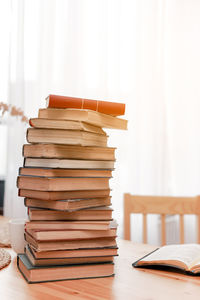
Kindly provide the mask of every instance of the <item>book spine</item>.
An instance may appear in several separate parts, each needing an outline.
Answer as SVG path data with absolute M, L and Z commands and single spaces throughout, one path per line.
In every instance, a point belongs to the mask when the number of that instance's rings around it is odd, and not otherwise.
M 24 153 L 25 149 L 24 151 L 25 145 L 23 145 L 22 150 L 22 155 L 24 158 Z
M 29 129 L 31 128 L 28 128 L 26 132 L 26 139 L 28 143 L 29 141 L 28 137 L 29 135 Z
M 65 108 L 86 109 L 93 110 L 95 111 L 106 114 L 116 116 L 124 115 L 125 111 L 125 104 L 121 103 L 110 102 L 106 101 L 94 100 L 80 98 L 63 96 L 53 95 L 49 95 L 47 104 L 47 108 Z
M 29 125 L 32 127 L 34 127 L 34 125 L 31 118 L 30 120 L 29 118 Z

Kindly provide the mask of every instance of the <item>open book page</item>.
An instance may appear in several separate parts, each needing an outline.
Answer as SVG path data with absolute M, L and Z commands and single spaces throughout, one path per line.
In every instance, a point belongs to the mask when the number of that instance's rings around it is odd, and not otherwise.
M 200 245 L 196 244 L 183 244 L 179 245 L 170 245 L 164 246 L 159 249 L 141 260 L 141 262 L 149 262 L 172 264 L 176 265 L 176 261 L 182 262 L 185 266 L 185 268 L 190 269 L 190 268 L 196 260 L 197 261 L 198 261 L 200 265 Z

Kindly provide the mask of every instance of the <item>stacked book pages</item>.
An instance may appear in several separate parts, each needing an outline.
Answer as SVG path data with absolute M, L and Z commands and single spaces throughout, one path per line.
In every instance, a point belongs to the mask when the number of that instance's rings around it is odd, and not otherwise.
M 19 175 L 17 179 L 17 186 L 19 190 L 19 196 L 24 197 L 24 204 L 28 209 L 28 220 L 25 225 L 25 237 L 26 243 L 25 254 L 18 254 L 18 268 L 29 283 L 61 280 L 114 276 L 114 258 L 117 254 L 117 246 L 116 242 L 117 230 L 116 225 L 112 218 L 111 198 L 109 182 L 114 168 L 115 158 L 115 148 L 107 146 L 108 136 L 102 128 L 127 129 L 127 121 L 117 116 L 124 114 L 125 108 L 124 104 L 67 97 L 50 95 L 47 100 L 47 108 L 39 110 L 38 118 L 30 119 L 30 127 L 27 131 L 27 143 L 23 147 L 24 166 L 19 169 Z

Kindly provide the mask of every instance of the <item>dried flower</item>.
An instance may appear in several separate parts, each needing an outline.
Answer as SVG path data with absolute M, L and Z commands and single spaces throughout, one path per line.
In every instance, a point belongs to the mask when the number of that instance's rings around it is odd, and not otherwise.
M 18 116 L 22 117 L 20 118 L 22 122 L 28 123 L 28 119 L 24 114 L 24 113 L 20 108 L 16 108 L 16 106 L 12 106 L 2 102 L 0 102 L 0 112 L 2 109 L 2 117 L 4 116 L 5 112 L 11 113 L 9 114 L 12 116 Z

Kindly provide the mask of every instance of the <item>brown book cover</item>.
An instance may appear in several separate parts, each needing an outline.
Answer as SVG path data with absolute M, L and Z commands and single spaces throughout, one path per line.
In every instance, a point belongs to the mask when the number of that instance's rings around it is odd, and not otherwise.
M 49 259 L 62 258 L 71 258 L 88 257 L 92 257 L 115 256 L 117 255 L 118 249 L 116 245 L 115 246 L 101 247 L 82 249 L 62 250 L 44 251 L 40 252 L 36 251 L 30 244 L 28 245 L 36 259 L 44 259 L 51 258 Z
M 85 230 L 107 230 L 112 227 L 112 221 L 27 221 L 25 224 L 25 228 L 29 230 L 29 229 L 36 230 Z
M 105 160 L 114 161 L 115 159 L 115 149 L 117 148 L 107 147 L 94 147 L 74 145 L 70 145 L 52 144 L 46 143 L 48 144 L 24 144 L 22 154 L 24 157 L 51 158 L 76 159 L 93 160 L 102 160 L 107 161 Z
M 113 210 L 109 207 L 105 206 L 107 207 L 102 207 L 92 208 L 81 210 L 71 212 L 65 211 L 57 211 L 49 210 L 37 209 L 29 208 L 28 212 L 30 220 L 35 221 L 39 220 L 44 221 L 52 220 L 56 221 L 63 220 L 68 220 L 73 221 L 71 220 L 78 221 L 93 221 L 91 220 L 98 221 L 111 221 L 112 219 L 112 212 Z
M 115 116 L 124 115 L 125 113 L 125 104 L 123 103 L 114 102 L 98 100 L 94 100 L 67 96 L 54 95 L 50 94 L 46 99 L 46 107 L 51 108 L 68 108 L 83 109 L 87 109 L 96 111 L 102 113 Z
M 100 169 L 102 170 L 94 169 L 62 169 L 42 168 L 24 167 L 26 168 L 21 167 L 20 169 L 19 167 L 19 175 L 24 176 L 30 176 L 49 177 L 94 177 L 99 178 L 97 177 L 107 178 L 111 178 L 112 176 L 112 170 L 108 170 Z
M 25 189 L 19 189 L 18 192 L 18 196 L 21 197 L 25 197 L 37 199 L 48 200 L 58 200 L 77 199 L 83 199 L 103 197 L 107 197 L 109 196 L 111 191 L 110 189 L 98 190 L 84 190 L 56 191 L 41 191 Z
M 114 264 L 109 262 L 96 264 L 68 265 L 44 266 L 33 266 L 25 254 L 18 254 L 17 259 L 17 265 L 19 270 L 27 281 L 29 283 L 34 283 L 54 281 L 65 280 L 79 279 L 96 278 L 105 277 L 109 277 L 114 275 Z
M 48 209 L 52 210 L 71 211 L 101 206 L 107 206 L 111 205 L 111 200 L 110 202 L 111 197 L 105 197 L 103 198 L 82 199 L 56 200 L 58 201 L 56 201 L 37 199 L 25 198 L 24 201 L 24 205 L 27 207 Z
M 20 176 L 18 176 L 17 181 L 17 187 L 20 189 L 25 189 L 43 191 L 55 191 L 80 190 L 97 189 L 97 190 L 102 189 L 108 189 L 109 187 L 109 178 L 74 178 L 66 177 L 62 178 L 62 177 L 57 178 L 51 177 L 50 178 L 44 177 L 21 176 Z
M 102 256 L 82 257 L 75 257 L 61 258 L 63 257 L 55 258 L 50 258 L 38 259 L 35 257 L 33 252 L 29 246 L 27 245 L 25 248 L 25 253 L 29 260 L 33 266 L 41 266 L 60 265 L 68 265 L 77 264 L 94 263 L 113 262 L 114 256 L 110 255 L 111 256 Z M 118 254 L 114 255 L 117 256 L 117 255 Z
M 110 228 L 107 230 L 53 230 L 36 230 L 26 229 L 26 232 L 32 237 L 39 242 L 52 241 L 57 241 L 82 240 L 95 239 L 99 238 L 116 237 L 117 228 Z
M 116 247 L 116 237 L 109 237 L 103 238 L 75 240 L 67 240 L 47 241 L 39 241 L 35 239 L 29 234 L 25 231 L 25 238 L 26 242 L 32 246 L 32 248 L 39 252 L 41 251 L 45 251 L 66 250 L 78 249 L 93 248 L 97 248 L 112 247 L 112 246 Z
M 109 138 L 105 135 L 88 132 L 71 130 L 48 129 L 33 128 L 28 128 L 26 138 L 27 138 L 27 142 L 32 143 L 40 143 L 45 144 L 43 143 L 64 144 L 72 145 L 89 146 L 93 146 L 106 147 L 107 145 L 107 138 Z

